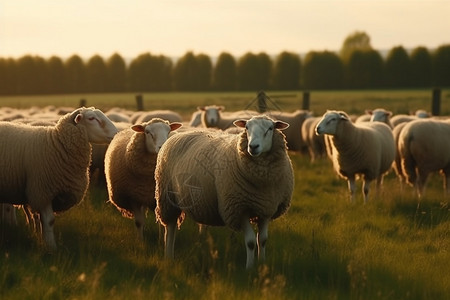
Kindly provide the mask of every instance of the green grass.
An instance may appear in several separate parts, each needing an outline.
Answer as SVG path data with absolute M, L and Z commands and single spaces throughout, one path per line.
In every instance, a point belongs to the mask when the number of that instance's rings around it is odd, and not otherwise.
M 359 184 L 355 203 L 349 203 L 346 182 L 335 175 L 329 161 L 325 159 L 312 164 L 306 155 L 292 154 L 296 183 L 291 206 L 287 214 L 270 224 L 265 263 L 249 271 L 245 270 L 245 248 L 242 234 L 223 227 L 208 227 L 200 234 L 196 224 L 187 218 L 177 235 L 174 263 L 163 260 L 163 229 L 156 224 L 154 214 L 149 212 L 145 232 L 145 244 L 138 241 L 133 221 L 122 216 L 107 200 L 107 194 L 102 186 L 91 185 L 88 196 L 80 204 L 56 218 L 55 233 L 59 251 L 54 254 L 46 254 L 41 243 L 25 224 L 23 212 L 18 212 L 19 226 L 1 224 L 0 245 L 0 298 L 5 299 L 252 299 L 258 298 L 271 299 L 447 299 L 450 293 L 450 208 L 448 197 L 443 195 L 442 178 L 437 174 L 431 176 L 427 185 L 425 197 L 419 202 L 410 186 L 401 186 L 393 173 L 385 178 L 383 189 L 376 197 L 373 183 L 368 204 L 364 205 Z M 195 95 L 179 96 L 184 100 Z M 328 92 L 320 97 L 332 97 Z M 72 105 L 70 101 L 61 105 Z

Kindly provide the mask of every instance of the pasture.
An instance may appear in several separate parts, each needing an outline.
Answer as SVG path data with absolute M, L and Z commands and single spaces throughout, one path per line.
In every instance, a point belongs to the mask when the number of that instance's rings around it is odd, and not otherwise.
M 258 298 L 271 299 L 447 299 L 450 294 L 450 209 L 449 196 L 444 195 L 441 175 L 435 174 L 429 178 L 424 197 L 420 202 L 411 187 L 401 185 L 393 172 L 385 177 L 382 192 L 377 196 L 373 193 L 368 203 L 364 205 L 359 180 L 355 203 L 349 203 L 346 182 L 336 176 L 329 161 L 325 159 L 311 163 L 307 155 L 291 153 L 295 176 L 295 190 L 288 213 L 270 224 L 266 252 L 266 261 L 250 271 L 245 270 L 245 249 L 243 235 L 227 228 L 206 227 L 200 234 L 197 225 L 187 218 L 177 235 L 174 263 L 163 260 L 163 229 L 156 224 L 154 212 L 148 213 L 144 231 L 145 243 L 138 241 L 133 220 L 124 218 L 107 200 L 106 188 L 93 179 L 87 197 L 79 205 L 56 217 L 55 232 L 59 251 L 49 255 L 27 226 L 23 212 L 18 212 L 18 227 L 1 223 L 0 242 L 0 298 L 5 299 L 250 299 Z M 353 114 L 361 114 L 365 109 L 381 107 L 400 113 L 431 108 L 431 90 L 413 90 L 409 91 L 343 91 L 311 92 L 311 109 L 317 115 L 323 114 L 326 109 L 341 109 Z M 254 99 L 257 93 L 171 93 L 167 94 L 143 94 L 145 109 L 170 109 L 180 112 L 187 120 L 198 105 L 217 104 L 224 105 L 230 111 L 246 108 Z M 108 95 L 74 95 L 15 97 L 0 97 L 0 105 L 23 108 L 34 105 L 77 106 L 81 98 L 87 99 L 87 104 L 104 110 L 117 106 L 134 109 L 136 104 L 133 94 L 112 94 Z M 276 102 L 278 108 L 289 111 L 301 108 L 301 93 L 267 92 Z M 450 115 L 450 90 L 442 90 L 441 115 Z

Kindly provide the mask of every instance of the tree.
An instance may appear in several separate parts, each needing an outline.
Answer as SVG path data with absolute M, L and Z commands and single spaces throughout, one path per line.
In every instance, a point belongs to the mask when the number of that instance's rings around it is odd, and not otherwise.
M 300 76 L 301 62 L 300 58 L 298 54 L 286 52 L 282 52 L 282 53 L 278 55 L 275 61 L 274 67 L 273 78 L 273 88 L 280 90 L 298 90 L 300 87 Z
M 197 88 L 196 69 L 196 60 L 195 56 L 192 52 L 188 52 L 176 62 L 173 73 L 173 79 L 174 89 L 178 91 L 195 91 Z
M 308 52 L 304 60 L 304 65 L 302 69 L 303 87 L 307 89 L 338 89 L 342 87 L 343 69 L 343 65 L 341 60 L 334 52 L 326 51 L 320 52 L 312 51 Z
M 68 93 L 83 93 L 87 91 L 86 82 L 86 67 L 83 61 L 79 55 L 73 55 L 67 59 L 65 63 L 66 75 L 66 82 L 65 86 Z
M 344 67 L 345 71 L 345 87 L 348 88 L 364 89 L 371 88 L 379 88 L 382 82 L 383 66 L 383 60 L 378 51 L 372 50 L 354 50 L 350 56 Z
M 5 95 L 12 95 L 17 93 L 17 68 L 15 59 L 10 58 L 6 59 L 0 58 L 0 94 Z
M 233 91 L 236 89 L 237 73 L 237 67 L 235 58 L 229 53 L 224 52 L 219 55 L 213 71 L 212 85 L 215 90 L 224 91 Z
M 197 81 L 195 89 L 198 91 L 207 91 L 211 89 L 212 73 L 212 63 L 210 57 L 204 54 L 200 54 L 196 56 L 196 73 Z
M 29 55 L 25 55 L 18 59 L 17 64 L 17 88 L 18 94 L 34 94 L 37 89 L 36 77 L 38 73 L 36 72 L 35 61 L 33 56 Z
M 88 92 L 95 93 L 102 93 L 107 91 L 107 78 L 108 78 L 106 65 L 102 57 L 98 55 L 94 55 L 88 60 L 86 65 L 87 85 Z
M 356 31 L 346 37 L 344 41 L 340 51 L 340 55 L 341 59 L 345 62 L 349 59 L 353 51 L 358 50 L 362 50 L 364 51 L 373 49 L 370 43 L 370 38 L 368 34 L 363 31 Z
M 386 83 L 387 87 L 394 88 L 405 88 L 411 86 L 410 73 L 411 75 L 411 63 L 408 55 L 405 49 L 401 46 L 398 46 L 391 49 L 388 54 L 385 63 L 385 75 Z
M 35 71 L 38 76 L 35 76 L 34 82 L 35 86 L 33 93 L 34 94 L 48 94 L 49 92 L 49 72 L 47 62 L 43 58 L 39 56 L 35 56 L 34 59 L 34 67 Z
M 166 91 L 170 90 L 171 82 L 171 78 L 172 64 L 171 60 L 164 56 L 154 56 L 149 53 L 145 53 L 140 55 L 130 63 L 130 66 L 128 70 L 128 78 L 131 91 L 140 92 L 147 92 Z
M 107 81 L 107 92 L 125 92 L 127 89 L 127 77 L 126 73 L 127 71 L 125 62 L 123 58 L 117 52 L 108 59 L 106 63 L 107 75 L 108 76 Z
M 434 80 L 433 81 L 436 86 L 441 87 L 450 87 L 450 44 L 448 45 L 443 45 L 437 48 L 433 54 L 432 60 L 433 60 Z
M 239 90 L 248 90 L 257 91 L 261 90 L 268 89 L 270 83 L 272 63 L 269 56 L 265 53 L 261 53 L 257 55 L 250 53 L 247 53 L 238 60 L 237 71 L 237 82 Z
M 421 88 L 430 87 L 432 78 L 432 61 L 431 56 L 427 48 L 423 47 L 418 47 L 412 50 L 410 55 L 411 67 L 411 86 Z
M 61 94 L 66 92 L 65 87 L 65 69 L 63 61 L 57 56 L 53 56 L 48 59 L 47 63 L 48 71 L 48 82 L 49 86 L 48 90 L 50 94 Z

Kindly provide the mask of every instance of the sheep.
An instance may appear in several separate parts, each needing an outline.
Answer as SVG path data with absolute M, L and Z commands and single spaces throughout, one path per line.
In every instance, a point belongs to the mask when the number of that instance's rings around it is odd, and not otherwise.
M 159 153 L 155 172 L 156 188 L 155 195 L 157 206 L 155 210 L 157 221 L 165 227 L 165 257 L 173 260 L 176 223 L 180 226 L 186 213 L 199 224 L 217 226 L 227 226 L 233 230 L 244 232 L 247 257 L 246 267 L 251 268 L 254 264 L 256 246 L 258 246 L 258 255 L 260 260 L 264 260 L 269 221 L 278 218 L 288 210 L 293 192 L 294 179 L 292 166 L 287 150 L 285 138 L 281 131 L 290 125 L 281 121 L 275 121 L 266 116 L 254 116 L 249 121 L 239 120 L 234 122 L 235 126 L 246 129 L 240 134 L 228 134 L 220 131 L 214 132 L 197 131 L 181 133 L 173 136 L 164 144 Z M 259 227 L 257 239 L 250 223 L 255 221 Z
M 443 121 L 427 119 L 423 120 L 419 119 L 405 124 L 399 135 L 398 144 L 402 170 L 408 184 L 416 188 L 417 194 L 419 198 L 423 196 L 425 186 L 428 176 L 432 172 L 441 171 L 444 176 L 444 188 L 448 194 L 450 191 L 450 124 L 448 121 Z
M 110 144 L 105 155 L 105 173 L 109 199 L 122 214 L 125 217 L 131 218 L 134 216 L 139 238 L 143 241 L 143 227 L 145 219 L 145 210 L 148 208 L 153 211 L 157 205 L 154 198 L 155 189 L 154 172 L 156 162 L 156 157 L 162 145 L 167 139 L 170 132 L 181 127 L 181 123 L 169 123 L 168 121 L 158 118 L 154 119 L 131 127 L 118 133 Z
M 390 118 L 392 116 L 392 112 L 384 109 L 382 108 L 376 108 L 378 109 L 370 110 L 366 110 L 366 112 L 370 115 L 370 119 L 369 122 L 373 122 L 377 121 L 378 122 L 382 122 L 388 125 L 391 129 L 393 128 L 393 124 L 391 123 Z
M 301 135 L 305 144 L 307 145 L 309 153 L 311 158 L 311 162 L 313 162 L 318 158 L 326 156 L 326 147 L 325 142 L 324 135 L 315 135 L 315 128 L 318 122 L 320 121 L 321 117 L 310 117 L 305 119 L 302 125 L 301 131 Z
M 308 118 L 312 116 L 311 112 L 307 110 L 297 110 L 293 112 L 273 112 L 269 114 L 271 118 L 286 122 L 290 125 L 284 132 L 285 136 L 286 136 L 287 146 L 290 151 L 305 153 L 309 152 L 307 146 L 304 142 L 301 133 L 301 128 L 304 121 Z
M 350 193 L 350 198 L 352 202 L 354 201 L 355 181 L 355 175 L 363 175 L 363 187 L 364 203 L 367 203 L 370 183 L 373 179 L 377 179 L 377 190 L 381 185 L 383 177 L 390 169 L 395 156 L 395 145 L 392 131 L 386 124 L 379 122 L 352 123 L 346 113 L 341 111 L 327 111 L 323 116 L 321 120 L 316 126 L 316 134 L 332 135 L 331 141 L 333 164 L 334 168 L 338 175 L 347 180 Z
M 88 170 L 91 154 L 91 143 L 109 143 L 118 130 L 112 123 L 99 109 L 82 107 L 62 117 L 55 126 L 34 126 L 4 122 L 0 122 L 0 157 L 2 157 L 0 172 L 0 202 L 27 206 L 31 211 L 39 213 L 41 222 L 43 237 L 48 250 L 53 251 L 57 249 L 53 229 L 55 214 L 65 211 L 77 204 L 84 198 L 89 183 Z
M 204 128 L 217 128 L 223 130 L 234 127 L 233 124 L 234 121 L 244 118 L 249 118 L 258 114 L 257 112 L 249 110 L 239 111 L 227 113 L 223 112 L 225 108 L 224 106 L 210 105 L 208 106 L 201 106 L 197 107 L 197 111 L 201 111 L 200 119 L 201 123 Z
M 140 124 L 149 121 L 154 118 L 160 118 L 166 120 L 170 122 L 180 122 L 180 124 L 183 120 L 181 116 L 181 115 L 174 111 L 170 110 L 152 110 L 154 111 L 150 111 L 140 112 L 142 113 L 137 116 L 137 118 L 132 116 L 130 119 L 133 124 Z
M 415 120 L 419 118 L 419 119 L 426 118 L 430 118 L 430 113 L 429 113 L 424 110 L 419 109 L 412 115 L 400 114 L 392 116 L 391 121 L 391 122 L 393 126 L 394 127 L 401 123 L 405 122 L 409 122 Z

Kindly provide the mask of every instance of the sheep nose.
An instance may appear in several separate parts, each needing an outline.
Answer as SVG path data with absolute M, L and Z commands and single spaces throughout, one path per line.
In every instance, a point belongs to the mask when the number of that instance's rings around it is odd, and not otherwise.
M 254 145 L 250 144 L 249 143 L 249 147 L 251 151 L 252 152 L 253 152 L 259 148 L 259 144 Z

